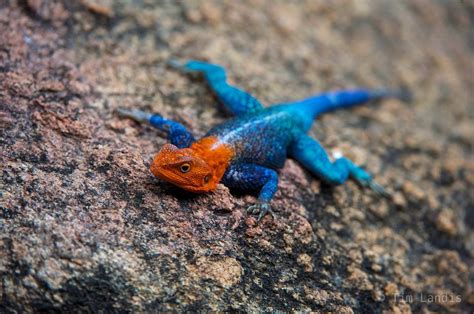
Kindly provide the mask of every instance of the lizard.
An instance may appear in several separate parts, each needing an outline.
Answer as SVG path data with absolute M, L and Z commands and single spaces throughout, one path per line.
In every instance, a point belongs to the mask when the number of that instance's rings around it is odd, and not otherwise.
M 191 192 L 198 193 L 213 192 L 219 182 L 232 189 L 258 192 L 258 200 L 247 208 L 247 212 L 258 216 L 258 222 L 268 213 L 276 218 L 270 204 L 277 190 L 278 182 L 278 170 L 284 166 L 285 160 L 289 157 L 295 160 L 311 173 L 323 181 L 331 185 L 340 185 L 350 178 L 363 187 L 367 187 L 383 197 L 390 197 L 389 193 L 373 179 L 372 175 L 349 159 L 341 155 L 335 155 L 332 160 L 321 144 L 307 134 L 316 118 L 322 114 L 332 111 L 388 98 L 396 98 L 402 101 L 409 101 L 409 94 L 407 90 L 373 89 L 360 88 L 325 92 L 300 100 L 282 103 L 266 107 L 253 95 L 228 83 L 225 69 L 219 65 L 195 60 L 190 60 L 182 64 L 174 59 L 168 62 L 171 67 L 185 73 L 196 73 L 202 75 L 219 101 L 234 117 L 212 128 L 202 138 L 196 139 L 184 125 L 159 115 L 135 109 L 118 108 L 119 115 L 133 119 L 139 122 L 146 122 L 166 133 L 170 143 L 165 143 L 154 157 L 150 167 L 151 173 L 156 177 Z

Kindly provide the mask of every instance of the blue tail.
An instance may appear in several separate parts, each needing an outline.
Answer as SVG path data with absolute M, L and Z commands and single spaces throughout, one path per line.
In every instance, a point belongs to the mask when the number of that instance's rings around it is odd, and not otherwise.
M 405 102 L 411 102 L 411 95 L 408 90 L 404 89 L 397 91 L 382 89 L 378 90 L 358 89 L 352 90 L 344 90 L 324 93 L 294 102 L 289 104 L 301 107 L 301 109 L 307 112 L 315 118 L 324 113 L 344 108 L 348 108 L 366 103 L 372 101 L 388 98 L 395 98 Z

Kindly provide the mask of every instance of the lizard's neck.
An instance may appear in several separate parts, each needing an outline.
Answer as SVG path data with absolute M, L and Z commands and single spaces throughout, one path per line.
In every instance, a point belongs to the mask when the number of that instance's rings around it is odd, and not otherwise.
M 211 179 L 212 184 L 214 189 L 220 181 L 226 170 L 229 165 L 231 159 L 234 157 L 235 153 L 232 147 L 227 144 L 220 142 L 218 138 L 211 136 L 209 137 L 205 137 L 199 140 L 192 144 L 190 148 L 203 160 L 213 169 L 213 175 Z

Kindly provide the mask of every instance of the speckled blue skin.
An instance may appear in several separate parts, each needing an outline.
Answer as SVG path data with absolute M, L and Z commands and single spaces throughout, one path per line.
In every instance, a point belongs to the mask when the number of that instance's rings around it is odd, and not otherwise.
M 214 136 L 234 149 L 235 155 L 221 180 L 227 187 L 259 192 L 259 203 L 249 209 L 255 213 L 260 212 L 260 219 L 267 212 L 271 211 L 268 204 L 277 190 L 278 176 L 277 170 L 282 168 L 287 157 L 291 157 L 319 178 L 328 183 L 336 185 L 344 183 L 349 177 L 383 195 L 387 195 L 383 188 L 372 180 L 372 176 L 344 156 L 331 161 L 326 152 L 319 142 L 306 135 L 318 115 L 341 108 L 345 108 L 388 97 L 403 98 L 403 94 L 384 90 L 374 90 L 360 89 L 330 92 L 321 94 L 297 101 L 264 108 L 256 98 L 244 91 L 227 84 L 225 70 L 220 66 L 199 61 L 189 61 L 182 65 L 173 60 L 170 65 L 184 72 L 198 72 L 203 74 L 218 99 L 235 117 L 211 129 L 205 136 Z M 181 148 L 190 146 L 194 139 L 193 135 L 181 125 L 157 115 L 151 115 L 146 117 L 152 125 L 168 132 L 168 137 L 171 143 Z

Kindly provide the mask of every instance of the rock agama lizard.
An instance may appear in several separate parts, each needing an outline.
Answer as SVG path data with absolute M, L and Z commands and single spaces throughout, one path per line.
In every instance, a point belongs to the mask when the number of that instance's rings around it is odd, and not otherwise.
M 153 175 L 186 190 L 199 193 L 213 191 L 219 182 L 231 188 L 259 192 L 258 201 L 247 209 L 250 213 L 259 214 L 258 221 L 267 213 L 272 213 L 270 202 L 277 190 L 278 176 L 277 170 L 283 167 L 287 157 L 293 158 L 314 175 L 329 184 L 338 185 L 342 184 L 349 178 L 383 196 L 390 196 L 380 185 L 375 182 L 370 174 L 345 157 L 336 156 L 332 162 L 327 153 L 318 141 L 307 135 L 315 119 L 321 114 L 341 108 L 347 108 L 375 100 L 391 97 L 406 100 L 408 94 L 403 91 L 357 89 L 326 92 L 297 101 L 279 104 L 266 108 L 252 95 L 227 83 L 226 72 L 221 66 L 200 61 L 188 61 L 184 65 L 174 60 L 169 65 L 186 73 L 194 72 L 201 73 L 218 99 L 235 117 L 213 128 L 203 137 L 198 140 L 181 124 L 158 115 L 137 110 L 118 109 L 121 115 L 142 122 L 147 122 L 166 133 L 170 143 L 164 145 L 154 158 L 150 169 Z

